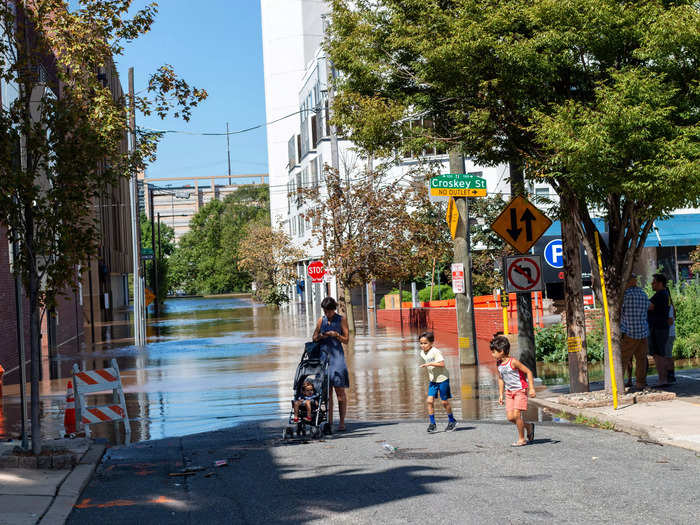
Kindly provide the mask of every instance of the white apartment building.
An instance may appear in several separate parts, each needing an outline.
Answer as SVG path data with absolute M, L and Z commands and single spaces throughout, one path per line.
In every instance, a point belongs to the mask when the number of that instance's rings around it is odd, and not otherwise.
M 321 287 L 311 285 L 306 273 L 307 263 L 322 257 L 321 245 L 313 238 L 310 222 L 304 217 L 306 205 L 296 191 L 300 187 L 309 187 L 323 184 L 323 166 L 331 164 L 331 130 L 328 122 L 329 106 L 328 80 L 331 73 L 331 66 L 321 46 L 324 30 L 324 15 L 329 11 L 323 1 L 293 0 L 261 0 L 267 121 L 271 122 L 286 116 L 293 115 L 268 127 L 268 149 L 272 224 L 284 229 L 298 246 L 304 246 L 308 255 L 307 259 L 299 262 L 298 276 L 305 280 L 304 291 L 297 287 L 297 299 L 318 306 L 320 299 Z M 489 192 L 509 193 L 507 165 L 492 167 L 479 166 L 467 159 L 465 168 L 468 173 L 478 173 L 486 179 Z M 338 155 L 341 175 L 352 177 L 353 166 L 361 166 L 366 161 L 357 158 L 353 143 L 347 140 L 338 140 Z M 438 164 L 444 174 L 450 172 L 447 154 L 436 151 L 422 152 L 420 160 Z M 418 166 L 419 158 L 406 158 L 390 169 L 389 176 L 399 178 Z M 331 276 L 324 292 L 337 296 L 335 281 Z

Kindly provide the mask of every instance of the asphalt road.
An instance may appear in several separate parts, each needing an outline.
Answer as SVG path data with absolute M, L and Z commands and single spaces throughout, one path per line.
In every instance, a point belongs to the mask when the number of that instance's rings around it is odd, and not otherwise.
M 646 442 L 622 433 L 551 422 L 537 424 L 534 444 L 512 449 L 515 433 L 513 425 L 495 422 L 461 422 L 456 432 L 427 435 L 425 422 L 350 423 L 348 431 L 321 442 L 281 441 L 281 422 L 273 421 L 179 438 L 166 439 L 110 449 L 68 520 L 68 524 L 160 523 L 417 523 L 422 522 L 445 523 L 696 523 L 700 510 L 700 457 L 686 450 Z M 170 476 L 184 468 L 205 467 L 189 476 Z M 228 466 L 213 467 L 215 460 L 228 459 Z M 393 454 L 382 447 L 385 442 L 398 448 Z

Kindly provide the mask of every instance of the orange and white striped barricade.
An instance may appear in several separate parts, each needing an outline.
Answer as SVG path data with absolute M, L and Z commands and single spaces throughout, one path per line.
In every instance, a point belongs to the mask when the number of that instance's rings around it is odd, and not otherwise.
M 106 422 L 114 422 L 116 432 L 118 428 L 118 421 L 123 422 L 125 431 L 125 442 L 129 444 L 131 432 L 119 370 L 116 360 L 112 359 L 110 368 L 80 371 L 77 364 L 73 364 L 73 382 L 75 390 L 76 410 L 76 419 L 79 425 L 84 425 L 86 436 L 90 438 L 90 425 Z M 88 406 L 85 395 L 107 391 L 112 389 L 113 399 L 113 404 L 97 406 Z

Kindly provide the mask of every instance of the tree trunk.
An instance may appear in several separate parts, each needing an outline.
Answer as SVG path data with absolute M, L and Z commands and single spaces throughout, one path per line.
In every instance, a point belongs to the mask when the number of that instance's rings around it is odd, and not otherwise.
M 589 391 L 585 321 L 581 276 L 582 272 L 579 236 L 577 234 L 574 214 L 567 212 L 565 208 L 572 209 L 562 196 L 561 230 L 562 234 L 564 273 L 564 285 L 566 305 L 566 326 L 569 370 L 570 376 L 570 389 L 572 393 Z
M 346 308 L 346 312 L 349 332 L 354 333 L 355 331 L 355 323 L 352 302 L 351 288 L 345 285 L 344 289 Z
M 40 400 L 39 381 L 41 369 L 40 321 L 39 302 L 39 280 L 37 275 L 33 272 L 30 277 L 29 288 L 30 330 L 30 352 L 31 366 L 30 370 L 31 386 L 31 422 L 32 450 L 35 455 L 40 454 L 42 447 L 41 431 L 40 408 Z
M 621 302 L 623 295 L 623 291 L 613 283 L 608 283 L 606 274 L 606 291 L 610 321 L 610 332 L 612 343 L 612 350 L 614 368 L 616 383 L 616 387 L 619 393 L 624 393 L 624 383 L 620 349 L 621 337 L 620 325 L 621 315 Z M 611 379 L 609 357 L 607 349 L 607 337 L 606 339 L 606 350 L 604 358 L 605 370 L 605 387 L 607 392 L 612 392 L 612 383 Z

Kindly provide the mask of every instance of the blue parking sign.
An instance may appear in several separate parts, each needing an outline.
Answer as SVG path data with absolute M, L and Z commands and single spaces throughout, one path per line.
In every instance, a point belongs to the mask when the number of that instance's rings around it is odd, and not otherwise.
M 563 247 L 561 239 L 556 239 L 549 242 L 546 246 L 544 250 L 544 255 L 546 263 L 550 266 L 554 268 L 560 269 L 564 267 L 563 260 Z

